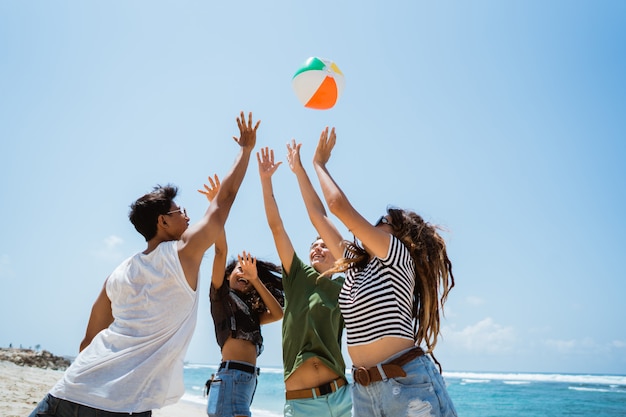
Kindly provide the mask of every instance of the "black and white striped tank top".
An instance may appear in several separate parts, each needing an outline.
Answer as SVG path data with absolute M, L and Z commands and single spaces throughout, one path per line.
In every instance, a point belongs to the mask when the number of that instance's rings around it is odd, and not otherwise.
M 387 336 L 394 336 L 414 340 L 412 321 L 412 303 L 415 280 L 414 263 L 408 250 L 396 237 L 392 236 L 390 240 L 390 248 L 385 259 L 374 257 L 363 270 L 357 271 L 352 269 L 347 271 L 345 280 L 339 296 L 339 305 L 345 321 L 348 345 L 360 345 L 370 343 Z M 351 255 L 346 251 L 343 255 L 347 257 Z

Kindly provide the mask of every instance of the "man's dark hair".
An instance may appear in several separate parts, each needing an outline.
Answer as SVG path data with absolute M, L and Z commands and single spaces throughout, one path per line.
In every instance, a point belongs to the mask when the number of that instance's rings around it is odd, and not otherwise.
M 178 187 L 168 184 L 167 186 L 163 186 L 158 185 L 153 188 L 153 191 L 141 197 L 133 203 L 130 207 L 129 219 L 139 233 L 148 241 L 156 235 L 157 229 L 157 223 L 159 215 L 163 215 L 170 211 L 170 207 L 178 192 Z

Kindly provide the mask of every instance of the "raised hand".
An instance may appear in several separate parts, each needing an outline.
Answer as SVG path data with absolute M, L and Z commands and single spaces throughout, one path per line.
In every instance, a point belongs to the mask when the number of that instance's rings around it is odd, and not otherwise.
M 282 162 L 275 162 L 274 157 L 274 153 L 273 149 L 269 149 L 269 147 L 264 147 L 266 148 L 262 148 L 260 152 L 257 152 L 257 159 L 259 167 L 259 173 L 262 178 L 268 177 L 267 178 L 271 177 L 278 168 Z
M 216 173 L 213 178 L 209 176 L 208 179 L 209 185 L 204 184 L 204 190 L 198 189 L 198 192 L 205 195 L 210 203 L 217 194 L 220 188 L 220 182 Z
M 302 145 L 301 143 L 297 144 L 294 138 L 291 142 L 287 144 L 287 158 L 290 168 L 294 174 L 298 170 L 303 169 L 300 156 L 300 150 Z
M 260 123 L 260 119 L 252 128 L 252 112 L 249 113 L 249 117 L 247 123 L 243 110 L 240 115 L 236 120 L 239 128 L 240 134 L 240 138 L 234 137 L 233 138 L 240 146 L 244 148 L 253 149 L 256 143 L 256 133 Z
M 322 132 L 317 146 L 314 155 L 313 162 L 320 165 L 325 165 L 330 158 L 332 150 L 335 146 L 336 140 L 335 128 L 333 127 L 330 131 L 329 135 L 329 129 L 327 126 Z
M 258 274 L 256 264 L 256 258 L 249 253 L 243 250 L 242 254 L 238 255 L 238 260 L 242 270 L 244 278 L 245 278 L 251 283 L 254 281 L 258 280 Z

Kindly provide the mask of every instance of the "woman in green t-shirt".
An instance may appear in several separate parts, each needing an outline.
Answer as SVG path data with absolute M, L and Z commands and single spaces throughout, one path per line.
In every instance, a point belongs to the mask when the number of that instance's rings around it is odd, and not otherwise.
M 283 268 L 283 285 L 285 293 L 285 307 L 283 323 L 283 361 L 286 392 L 285 416 L 346 417 L 351 415 L 351 397 L 345 374 L 345 364 L 341 351 L 341 341 L 344 324 L 338 306 L 338 296 L 344 277 L 328 277 L 320 278 L 320 274 L 333 266 L 335 258 L 320 238 L 311 245 L 309 253 L 310 265 L 304 263 L 297 255 L 283 225 L 273 191 L 272 176 L 282 162 L 275 163 L 273 151 L 265 147 L 257 156 L 262 186 L 266 215 Z M 304 200 L 309 216 L 318 233 L 339 233 L 323 214 L 324 209 L 320 198 Z M 297 177 L 301 193 L 309 186 L 312 191 L 312 185 L 300 162 L 299 153 L 300 145 L 293 142 L 287 146 L 289 165 Z

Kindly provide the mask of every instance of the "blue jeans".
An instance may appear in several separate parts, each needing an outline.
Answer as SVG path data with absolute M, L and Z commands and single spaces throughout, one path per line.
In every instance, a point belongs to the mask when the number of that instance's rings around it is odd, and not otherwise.
M 401 366 L 406 373 L 405 377 L 392 378 L 370 384 L 365 386 L 355 383 L 352 388 L 353 408 L 353 417 L 361 417 L 402 416 L 412 417 L 423 416 L 450 417 L 456 417 L 457 413 L 449 396 L 443 379 L 428 355 L 422 355 Z M 391 360 L 405 352 L 404 351 L 389 358 Z
M 292 400 L 287 400 L 284 409 L 284 417 L 351 417 L 351 409 L 352 403 L 349 389 L 349 385 L 344 385 L 335 392 L 315 398 Z
M 222 369 L 217 372 L 211 384 L 208 396 L 207 413 L 209 417 L 216 417 L 251 416 L 250 407 L 253 399 L 257 384 L 257 375 L 243 371 L 232 369 Z
M 28 417 L 46 416 L 67 417 L 118 417 L 131 416 L 130 413 L 111 412 L 93 408 L 65 400 L 54 397 L 48 394 L 37 406 Z M 132 417 L 150 417 L 152 414 L 151 410 L 140 413 L 133 413 Z

